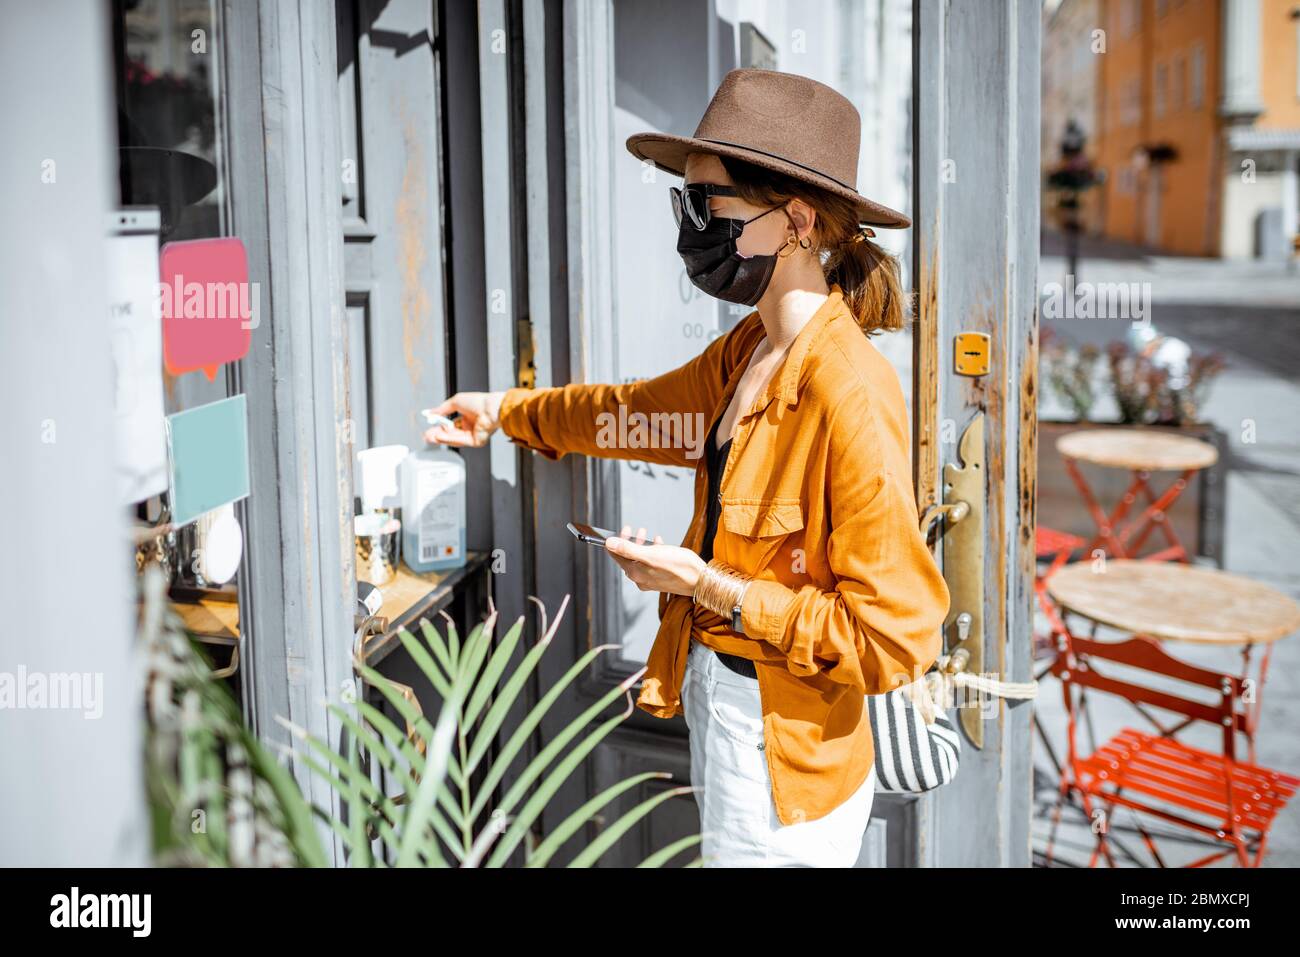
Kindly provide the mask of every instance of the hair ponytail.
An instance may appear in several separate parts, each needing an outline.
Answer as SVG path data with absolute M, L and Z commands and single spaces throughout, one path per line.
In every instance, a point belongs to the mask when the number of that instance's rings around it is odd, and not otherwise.
M 895 257 L 868 239 L 859 231 L 833 248 L 824 264 L 827 281 L 840 285 L 846 304 L 867 336 L 884 331 L 897 331 L 904 326 L 904 305 L 899 276 L 899 264 Z
M 852 201 L 795 178 L 729 157 L 720 157 L 740 197 L 756 205 L 776 205 L 797 197 L 816 209 L 817 216 L 813 234 L 814 252 L 820 259 L 827 282 L 840 285 L 845 302 L 865 334 L 899 330 L 905 325 L 905 302 L 900 283 L 898 260 L 869 239 L 875 232 L 859 223 L 857 207 Z

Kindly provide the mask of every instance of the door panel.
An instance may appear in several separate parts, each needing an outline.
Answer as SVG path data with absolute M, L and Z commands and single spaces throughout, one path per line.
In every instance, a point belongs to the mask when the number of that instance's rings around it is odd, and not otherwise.
M 419 446 L 424 426 L 419 412 L 447 394 L 447 385 L 439 85 L 435 51 L 436 5 L 424 0 L 336 0 L 345 254 L 352 417 L 356 448 L 394 443 Z
M 726 309 L 699 297 L 680 271 L 665 188 L 677 179 L 634 163 L 622 145 L 628 133 L 648 128 L 690 134 L 715 85 L 732 65 L 759 65 L 811 75 L 842 89 L 863 115 L 862 190 L 913 216 L 913 230 L 880 237 L 905 259 L 905 277 L 919 295 L 912 333 L 876 339 L 911 392 L 916 489 L 922 509 L 943 499 L 943 466 L 960 464 L 958 440 L 976 415 L 984 416 L 986 473 L 983 593 L 984 671 L 1015 682 L 1029 678 L 1036 438 L 1039 8 L 1033 1 L 825 3 L 811 16 L 802 5 L 651 4 L 645 0 L 568 0 L 563 4 L 569 316 L 555 316 L 551 333 L 572 343 L 570 379 L 579 382 L 616 382 L 657 374 L 696 355 L 735 320 Z M 1031 706 L 997 704 L 979 726 L 984 746 L 965 748 L 960 774 L 951 785 L 923 795 L 878 794 L 860 865 L 1028 864 Z M 658 628 L 654 601 L 580 547 L 575 554 L 579 620 L 572 656 L 597 643 L 623 642 L 622 659 L 603 655 L 583 686 L 583 701 L 634 673 Z M 608 460 L 571 463 L 576 501 L 591 504 L 587 519 L 614 528 L 625 521 L 678 541 L 688 521 L 691 472 Z M 679 784 L 690 771 L 683 724 L 635 713 L 596 751 L 584 798 L 629 773 L 652 768 L 671 771 Z M 675 827 L 699 829 L 692 796 L 665 805 L 635 833 L 624 862 L 665 843 Z M 988 334 L 994 346 L 988 373 L 974 378 L 955 373 L 953 339 L 960 331 Z M 609 819 L 650 794 L 645 790 L 607 808 Z M 556 519 L 542 506 L 537 537 Z M 549 817 L 558 822 L 572 807 L 558 805 Z M 958 640 L 950 619 L 946 645 Z M 564 465 L 534 463 L 539 473 Z
M 921 510 L 943 500 L 943 466 L 961 466 L 958 443 L 973 419 L 984 415 L 986 487 L 984 491 L 983 671 L 1006 681 L 1030 681 L 1036 460 L 1037 327 L 1040 11 L 1037 3 L 993 0 L 954 4 L 940 0 L 915 0 L 918 61 L 914 64 L 916 201 L 913 236 L 918 310 L 914 390 L 916 483 Z M 943 866 L 1028 866 L 1029 858 L 1031 703 L 1014 706 L 994 698 L 982 721 L 983 748 L 964 737 L 960 770 L 953 782 L 910 804 L 916 816 L 912 843 L 895 849 L 907 863 Z M 954 338 L 963 331 L 987 334 L 991 341 L 989 372 L 980 376 L 958 375 L 954 367 Z M 953 604 L 946 629 L 946 650 L 957 642 L 956 617 L 966 610 Z M 961 557 L 942 554 L 949 581 Z

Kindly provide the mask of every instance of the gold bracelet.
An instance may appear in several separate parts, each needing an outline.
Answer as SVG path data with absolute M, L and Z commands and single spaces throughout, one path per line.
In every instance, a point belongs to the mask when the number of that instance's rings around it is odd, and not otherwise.
M 707 608 L 722 617 L 730 619 L 732 610 L 740 600 L 750 580 L 738 572 L 733 566 L 714 558 L 702 570 L 693 593 L 693 601 Z

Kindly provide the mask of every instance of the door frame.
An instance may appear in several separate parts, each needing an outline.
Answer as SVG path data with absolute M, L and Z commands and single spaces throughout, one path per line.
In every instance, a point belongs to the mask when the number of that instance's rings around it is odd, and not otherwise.
M 356 585 L 352 525 L 353 501 L 343 258 L 335 4 L 285 5 L 274 0 L 222 5 L 232 212 L 231 231 L 246 244 L 250 280 L 258 284 L 265 299 L 254 347 L 237 366 L 238 383 L 248 397 L 251 488 L 245 511 L 246 560 L 241 571 L 241 672 L 249 726 L 265 741 L 290 748 L 292 735 L 276 718 L 283 717 L 325 741 L 340 742 L 344 728 L 324 703 L 339 700 L 352 679 L 351 654 Z M 292 766 L 305 796 L 341 816 L 339 796 L 299 761 Z M 341 839 L 322 828 L 336 866 L 345 861 Z
M 942 499 L 942 465 L 959 463 L 956 443 L 977 413 L 985 416 L 985 457 L 984 670 L 1006 681 L 1031 681 L 1037 451 L 1041 12 L 1037 0 L 974 0 L 956 5 L 942 0 L 913 0 L 914 289 L 917 303 L 914 345 L 914 474 L 920 510 Z M 1032 805 L 1032 703 L 1012 708 L 997 698 L 997 714 L 977 750 L 964 735 L 960 772 L 950 785 L 916 796 L 877 795 L 908 826 L 891 829 L 890 861 L 923 866 L 1028 867 Z M 955 374 L 953 340 L 957 332 L 985 332 L 991 342 L 990 373 L 974 378 Z M 952 619 L 964 609 L 953 607 L 945 627 L 948 647 L 955 641 Z M 968 826 L 972 807 L 983 816 L 979 829 Z

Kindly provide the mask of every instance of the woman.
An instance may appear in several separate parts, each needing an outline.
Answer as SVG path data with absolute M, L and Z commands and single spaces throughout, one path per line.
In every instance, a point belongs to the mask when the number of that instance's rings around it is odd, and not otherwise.
M 636 705 L 661 718 L 684 714 L 690 734 L 691 779 L 700 805 L 705 866 L 852 866 L 858 857 L 874 797 L 874 744 L 864 698 L 918 679 L 939 656 L 949 593 L 920 533 L 911 484 L 908 414 L 897 375 L 867 337 L 904 323 L 895 261 L 870 241 L 873 226 L 906 227 L 908 218 L 855 192 L 860 116 L 844 97 L 814 80 L 773 71 L 735 70 L 725 77 L 692 138 L 645 132 L 627 140 L 632 154 L 685 180 L 671 191 L 680 253 L 692 282 L 715 297 L 757 309 L 687 364 L 656 378 L 618 385 L 587 384 L 454 395 L 433 411 L 461 411 L 465 428 L 431 428 L 429 441 L 481 446 L 498 426 L 513 440 L 554 460 L 570 452 L 691 467 L 696 471 L 694 518 L 680 548 L 646 539 L 646 528 L 605 540 L 608 552 L 640 589 L 659 592 L 660 627 L 646 665 Z

